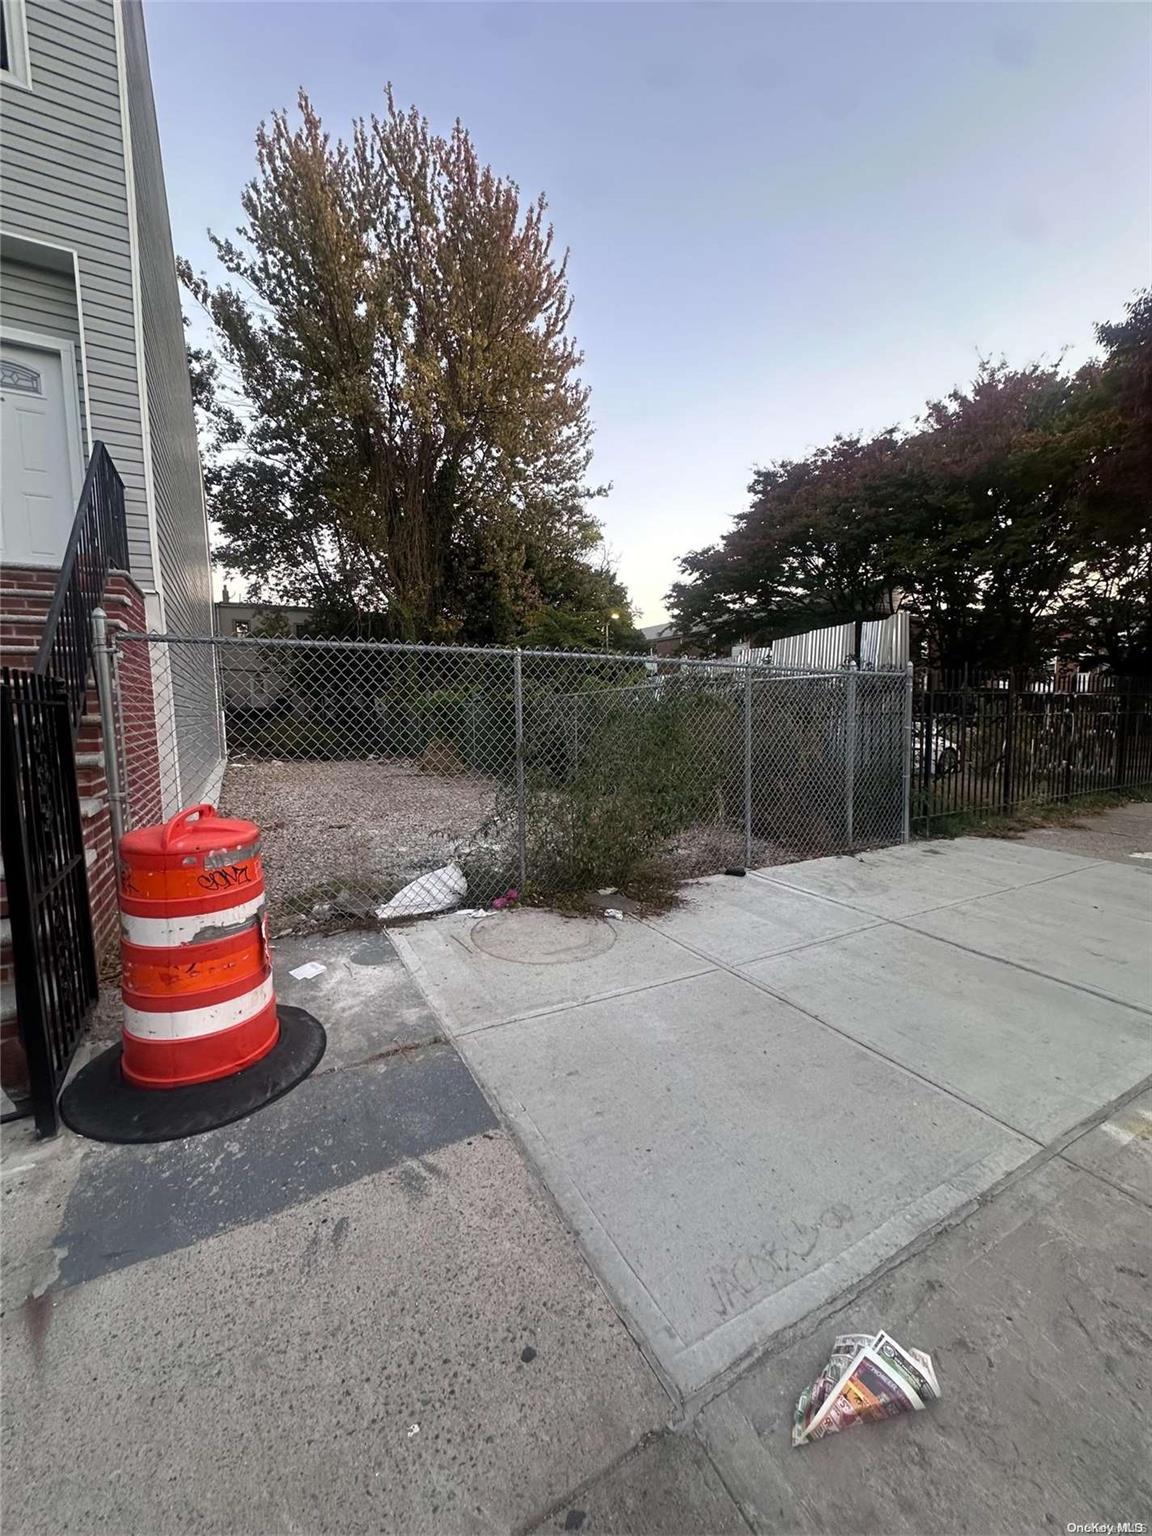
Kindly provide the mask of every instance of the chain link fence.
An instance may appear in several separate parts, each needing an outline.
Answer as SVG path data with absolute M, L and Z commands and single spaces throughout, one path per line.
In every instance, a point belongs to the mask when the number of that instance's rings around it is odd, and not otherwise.
M 120 635 L 116 641 L 116 706 L 126 830 L 161 819 L 198 797 L 261 826 L 272 931 L 403 918 L 445 908 L 636 886 L 638 890 L 737 867 L 758 867 L 896 842 L 905 837 L 911 732 L 910 677 L 904 672 L 790 672 L 732 662 L 319 640 Z M 195 793 L 182 763 L 203 765 Z M 216 693 L 223 710 L 186 706 Z

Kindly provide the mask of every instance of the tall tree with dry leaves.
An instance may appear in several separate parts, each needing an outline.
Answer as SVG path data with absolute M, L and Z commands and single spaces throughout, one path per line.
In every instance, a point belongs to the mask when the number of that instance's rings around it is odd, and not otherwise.
M 591 430 L 580 353 L 568 330 L 571 307 L 564 256 L 556 253 L 543 197 L 524 206 L 517 187 L 483 165 L 461 124 L 444 139 L 414 110 L 400 112 L 389 89 L 384 116 L 355 123 L 349 143 L 329 136 L 304 92 L 296 121 L 277 113 L 256 135 L 257 173 L 242 194 L 246 222 L 234 239 L 211 238 L 231 281 L 215 288 L 182 262 L 181 277 L 212 319 L 217 355 L 200 371 L 198 395 L 210 428 L 207 480 L 221 563 L 245 577 L 255 592 L 314 607 L 325 618 L 396 638 L 506 640 L 530 629 L 539 612 L 598 603 L 593 554 L 600 542 L 600 525 L 587 509 Z

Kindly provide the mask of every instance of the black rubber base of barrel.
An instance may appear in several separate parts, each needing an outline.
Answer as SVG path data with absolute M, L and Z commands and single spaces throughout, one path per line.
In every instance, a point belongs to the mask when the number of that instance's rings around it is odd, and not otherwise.
M 89 1138 L 111 1143 L 148 1143 L 178 1139 L 209 1131 L 243 1118 L 286 1094 L 313 1071 L 323 1057 L 327 1038 L 322 1024 L 302 1009 L 280 1005 L 277 1010 L 281 1033 L 277 1045 L 261 1060 L 234 1075 L 212 1082 L 168 1089 L 138 1088 L 121 1073 L 121 1044 L 108 1049 L 83 1068 L 65 1090 L 60 1101 L 61 1118 L 73 1131 Z

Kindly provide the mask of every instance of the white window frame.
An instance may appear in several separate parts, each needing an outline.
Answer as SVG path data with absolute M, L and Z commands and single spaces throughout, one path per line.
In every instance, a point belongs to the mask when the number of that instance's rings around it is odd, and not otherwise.
M 29 57 L 25 0 L 0 0 L 0 7 L 3 11 L 8 43 L 9 60 L 7 69 L 0 70 L 0 81 L 27 90 L 33 89 Z

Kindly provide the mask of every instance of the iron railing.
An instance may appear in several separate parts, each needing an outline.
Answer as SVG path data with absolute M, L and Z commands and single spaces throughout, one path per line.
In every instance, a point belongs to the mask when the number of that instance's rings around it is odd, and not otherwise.
M 65 684 L 72 730 L 76 730 L 83 710 L 93 652 L 92 615 L 103 599 L 109 571 L 128 568 L 128 554 L 123 482 L 104 444 L 97 441 L 92 450 L 71 533 L 34 666 L 37 675 L 54 677 Z
M 0 837 L 15 969 L 16 1009 L 28 1065 L 31 1105 L 40 1135 L 53 1135 L 57 1127 L 56 1097 L 99 992 L 74 756 L 71 700 L 66 684 L 59 679 L 5 669 L 0 676 L 0 744 L 4 790 L 0 815 Z
M 1137 789 L 1152 785 L 1152 679 L 1072 674 L 1062 677 L 1044 673 L 1008 670 L 992 673 L 926 671 L 918 674 L 913 698 L 911 818 L 914 830 L 923 835 L 953 832 L 965 817 L 979 817 L 1072 800 L 1095 793 Z

